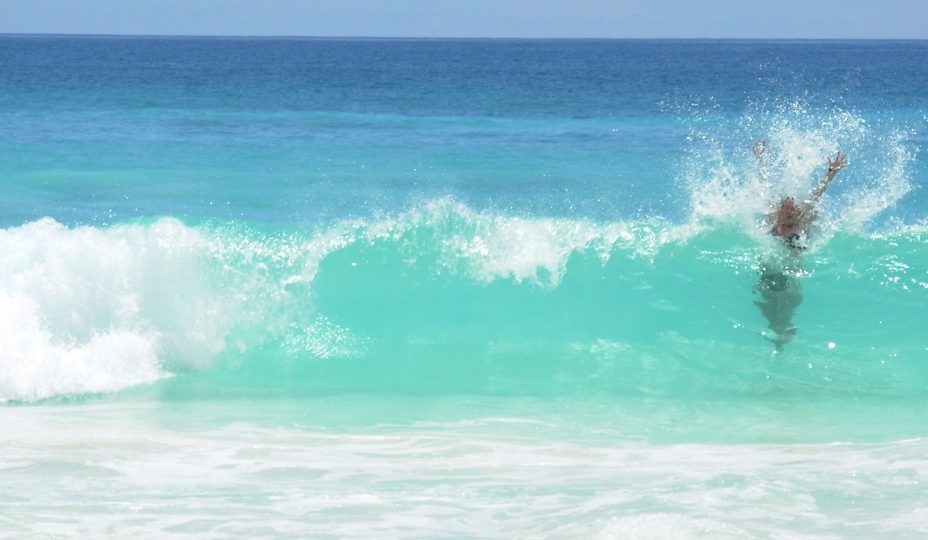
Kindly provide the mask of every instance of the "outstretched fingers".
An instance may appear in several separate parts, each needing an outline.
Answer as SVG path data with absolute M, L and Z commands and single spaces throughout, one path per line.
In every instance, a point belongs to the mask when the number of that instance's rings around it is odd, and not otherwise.
M 846 155 L 839 151 L 833 159 L 830 157 L 828 161 L 829 171 L 836 171 L 846 167 L 848 163 Z

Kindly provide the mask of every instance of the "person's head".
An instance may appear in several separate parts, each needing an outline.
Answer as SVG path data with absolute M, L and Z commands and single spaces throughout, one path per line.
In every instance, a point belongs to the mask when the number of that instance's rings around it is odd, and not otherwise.
M 796 233 L 799 223 L 801 215 L 801 211 L 793 198 L 787 196 L 782 199 L 779 206 L 773 214 L 775 220 L 772 232 L 776 235 L 785 238 L 789 238 Z
M 779 209 L 777 211 L 777 222 L 782 225 L 789 226 L 795 226 L 799 220 L 800 214 L 800 210 L 792 197 L 787 196 L 781 201 Z

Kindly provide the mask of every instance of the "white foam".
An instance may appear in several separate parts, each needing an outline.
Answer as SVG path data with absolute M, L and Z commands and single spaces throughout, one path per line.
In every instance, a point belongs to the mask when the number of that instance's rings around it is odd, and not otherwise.
M 891 208 L 912 190 L 912 185 L 907 176 L 907 167 L 914 157 L 907 147 L 905 136 L 896 132 L 889 140 L 886 150 L 885 163 L 869 178 L 846 193 L 835 206 L 844 209 L 845 218 L 855 231 L 862 230 L 865 224 L 881 213 Z
M 782 426 L 803 415 L 812 423 L 826 417 L 808 413 L 817 407 L 775 402 L 764 408 L 747 403 L 695 405 L 691 402 L 615 403 L 604 409 L 591 401 L 546 403 L 508 398 L 495 403 L 482 396 L 445 400 L 347 395 L 307 401 L 234 404 L 209 402 L 90 404 L 79 406 L 19 408 L 2 416 L 0 447 L 5 448 L 0 486 L 15 503 L 12 537 L 61 537 L 78 528 L 90 537 L 109 537 L 115 529 L 141 537 L 176 536 L 179 531 L 196 537 L 481 538 L 924 538 L 928 530 L 924 501 L 928 441 L 916 439 L 860 443 L 682 444 L 629 441 L 627 428 L 636 421 L 655 422 L 661 416 L 753 426 L 774 419 Z M 391 419 L 380 426 L 347 424 L 336 418 L 332 428 L 315 426 L 326 410 L 384 409 L 373 416 Z M 881 404 L 870 403 L 864 411 L 879 412 Z M 394 414 L 419 410 L 413 419 Z M 893 416 L 884 410 L 868 420 Z M 255 532 L 255 523 L 273 527 Z
M 526 282 L 547 287 L 557 286 L 566 274 L 568 261 L 575 253 L 592 253 L 605 264 L 617 249 L 623 249 L 631 256 L 651 256 L 665 243 L 678 241 L 694 233 L 692 229 L 671 227 L 664 223 L 634 224 L 620 221 L 601 223 L 580 219 L 509 216 L 476 211 L 449 199 L 441 199 L 430 203 L 421 211 L 412 212 L 400 220 L 403 229 L 428 227 L 436 232 L 440 242 L 440 249 L 448 266 L 455 267 L 462 262 L 472 277 L 485 283 L 501 279 L 511 279 L 518 283 Z M 387 237 L 386 227 L 370 227 L 371 232 L 380 237 Z M 396 234 L 396 228 L 391 228 L 391 234 Z
M 224 337 L 229 325 L 229 302 L 212 289 L 205 256 L 209 251 L 209 240 L 196 231 L 173 219 L 163 219 L 151 225 L 126 225 L 103 229 L 84 227 L 70 229 L 50 219 L 44 219 L 15 228 L 0 230 L 0 400 L 34 400 L 67 394 L 112 391 L 156 380 L 168 375 L 168 365 L 208 366 L 225 347 Z
M 746 531 L 719 520 L 688 516 L 679 514 L 657 513 L 615 518 L 594 537 L 598 540 L 660 540 L 668 538 L 672 538 L 681 540 L 702 538 L 725 539 L 746 539 L 756 537 Z
M 137 331 L 115 330 L 93 335 L 82 342 L 63 342 L 47 330 L 41 322 L 41 310 L 35 302 L 22 296 L 0 291 L 0 379 L 0 401 L 16 400 L 31 401 L 63 395 L 114 391 L 135 385 L 149 383 L 168 375 L 161 369 L 156 353 L 157 335 Z

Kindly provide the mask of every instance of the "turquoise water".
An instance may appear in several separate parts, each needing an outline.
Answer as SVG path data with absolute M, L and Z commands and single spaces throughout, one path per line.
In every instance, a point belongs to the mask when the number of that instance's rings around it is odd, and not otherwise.
M 2 536 L 282 537 L 911 538 L 928 533 L 921 500 L 927 476 L 924 418 L 928 410 L 928 200 L 925 195 L 925 42 L 534 41 L 92 38 L 0 37 L 0 352 Z M 762 217 L 777 198 L 813 188 L 838 149 L 851 159 L 826 195 L 806 250 L 790 251 L 766 233 Z M 768 141 L 771 179 L 760 178 L 750 147 L 759 137 Z

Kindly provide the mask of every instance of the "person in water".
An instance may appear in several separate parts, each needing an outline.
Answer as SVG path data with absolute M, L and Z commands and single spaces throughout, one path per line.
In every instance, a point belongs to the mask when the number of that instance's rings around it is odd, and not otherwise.
M 766 219 L 770 234 L 780 238 L 792 253 L 780 264 L 762 264 L 760 268 L 760 278 L 754 289 L 762 298 L 754 302 L 768 322 L 768 327 L 776 334 L 772 337 L 763 335 L 775 345 L 775 353 L 782 352 L 784 345 L 795 338 L 797 330 L 792 320 L 796 310 L 803 299 L 801 288 L 797 275 L 801 272 L 798 252 L 803 249 L 802 240 L 808 236 L 809 228 L 816 217 L 815 207 L 839 170 L 847 166 L 847 157 L 839 151 L 834 158 L 828 158 L 828 168 L 825 178 L 800 204 L 791 196 L 784 197 L 775 209 L 767 214 Z M 753 152 L 757 158 L 762 180 L 767 181 L 769 177 L 764 161 L 767 145 L 761 140 L 754 143 Z
M 802 240 L 808 236 L 809 227 L 816 217 L 816 211 L 815 207 L 824 193 L 839 171 L 847 166 L 847 156 L 839 151 L 834 158 L 828 158 L 828 169 L 824 178 L 819 185 L 809 195 L 806 199 L 799 203 L 791 196 L 783 197 L 777 208 L 767 214 L 767 224 L 770 228 L 770 233 L 780 238 L 788 246 L 795 249 L 803 249 Z M 766 147 L 765 141 L 759 140 L 753 145 L 753 151 L 758 161 L 761 176 L 766 181 L 769 175 L 764 162 Z

